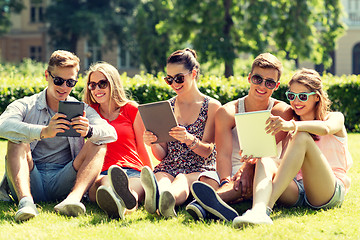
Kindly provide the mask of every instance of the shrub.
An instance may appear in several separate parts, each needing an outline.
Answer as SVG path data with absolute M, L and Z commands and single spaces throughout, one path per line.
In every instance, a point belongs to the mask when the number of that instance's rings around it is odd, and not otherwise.
M 327 91 L 332 102 L 332 110 L 344 113 L 347 130 L 353 132 L 360 132 L 360 106 L 359 102 L 360 88 L 360 76 L 351 75 L 338 77 L 339 76 L 325 75 L 323 77 L 324 87 Z M 32 71 L 20 71 L 17 67 L 0 65 L 0 112 L 4 111 L 7 105 L 16 99 L 39 92 L 44 89 L 47 85 L 43 75 L 43 66 L 42 71 L 38 70 L 38 75 Z M 160 72 L 157 76 L 146 74 L 141 74 L 131 78 L 124 74 L 121 77 L 125 87 L 131 98 L 141 104 L 168 99 L 175 95 L 169 86 L 163 80 L 164 74 Z M 227 78 L 207 75 L 200 77 L 198 84 L 200 91 L 207 95 L 219 100 L 222 104 L 246 95 L 248 91 L 248 82 L 247 77 L 233 77 Z M 273 97 L 286 102 L 285 91 L 288 89 L 287 84 L 294 72 L 290 72 L 282 75 L 282 82 L 278 90 L 274 92 Z M 82 99 L 82 92 L 84 85 L 83 77 L 80 74 L 79 82 L 73 90 L 72 95 L 78 99 Z

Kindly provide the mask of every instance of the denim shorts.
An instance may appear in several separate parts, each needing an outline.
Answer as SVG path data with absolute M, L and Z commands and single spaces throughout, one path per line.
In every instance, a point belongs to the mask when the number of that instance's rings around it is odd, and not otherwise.
M 345 189 L 344 185 L 341 180 L 337 179 L 336 180 L 335 187 L 335 191 L 331 199 L 326 203 L 320 206 L 314 206 L 310 203 L 309 202 L 306 196 L 305 190 L 302 179 L 298 180 L 294 179 L 294 181 L 297 185 L 298 186 L 299 194 L 297 202 L 293 205 L 293 207 L 298 206 L 309 207 L 316 210 L 321 209 L 326 209 L 330 208 L 339 207 L 341 206 L 344 200 L 345 194 Z
M 75 183 L 77 173 L 72 164 L 74 162 L 71 161 L 65 165 L 58 164 L 54 163 L 45 163 L 34 165 L 33 169 L 30 173 L 30 181 L 31 193 L 35 202 L 48 201 L 52 201 L 61 200 L 65 198 L 69 194 Z M 15 201 L 17 200 L 17 195 L 16 197 L 15 191 L 10 181 L 8 180 L 10 189 Z
M 125 167 L 124 169 L 122 166 L 122 168 L 125 172 L 127 174 L 128 178 L 140 178 L 140 171 L 136 170 L 137 169 L 127 168 Z M 103 171 L 99 174 L 104 175 L 108 175 L 108 170 L 104 170 L 106 171 Z

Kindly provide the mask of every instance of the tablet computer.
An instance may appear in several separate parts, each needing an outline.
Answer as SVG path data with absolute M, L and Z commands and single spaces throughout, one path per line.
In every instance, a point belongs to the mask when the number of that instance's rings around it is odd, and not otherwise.
M 265 124 L 270 115 L 270 110 L 266 110 L 264 111 L 256 111 L 252 112 L 240 113 L 235 114 L 235 119 L 238 136 L 240 145 L 240 149 L 244 150 L 241 154 L 249 156 L 252 155 L 255 157 L 273 157 L 277 156 L 277 150 L 275 136 L 270 134 L 267 134 L 265 130 L 266 124 Z
M 138 109 L 139 109 L 140 114 L 146 129 L 147 130 L 152 132 L 156 135 L 158 139 L 155 143 L 168 142 L 177 140 L 168 134 L 171 129 L 172 128 L 178 125 L 178 124 L 173 112 L 169 101 L 161 101 L 157 102 L 139 105 Z
M 66 119 L 70 121 L 72 120 L 70 119 L 83 115 L 84 108 L 84 104 L 83 102 L 69 101 L 59 101 L 59 103 L 58 112 L 67 115 Z M 70 129 L 66 130 L 64 131 L 66 132 L 57 133 L 56 137 L 57 136 L 75 137 L 79 137 L 82 135 L 76 131 L 71 124 L 70 126 L 69 124 Z

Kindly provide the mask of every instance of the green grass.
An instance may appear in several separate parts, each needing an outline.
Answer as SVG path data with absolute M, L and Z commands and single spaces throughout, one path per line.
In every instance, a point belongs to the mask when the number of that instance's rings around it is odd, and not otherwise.
M 360 201 L 359 197 L 360 187 L 359 181 L 360 177 L 360 167 L 356 164 L 360 156 L 360 134 L 349 134 L 349 146 L 354 162 L 350 175 L 352 179 L 352 185 L 342 207 L 325 211 L 314 211 L 307 209 L 275 209 L 272 215 L 275 224 L 271 226 L 262 226 L 248 227 L 240 230 L 232 228 L 230 223 L 209 220 L 204 222 L 195 222 L 187 213 L 184 208 L 180 208 L 177 218 L 166 220 L 159 217 L 147 214 L 143 207 L 132 214 L 126 216 L 125 221 L 109 220 L 101 210 L 95 204 L 85 203 L 87 210 L 87 215 L 76 218 L 70 218 L 58 215 L 53 210 L 55 203 L 48 203 L 39 205 L 40 215 L 32 220 L 22 223 L 16 223 L 13 218 L 17 209 L 15 203 L 0 202 L 0 239 L 131 239 L 231 239 L 360 239 Z M 0 141 L 0 159 L 4 159 L 6 148 L 6 141 Z M 0 165 L 0 175 L 4 173 L 4 160 Z

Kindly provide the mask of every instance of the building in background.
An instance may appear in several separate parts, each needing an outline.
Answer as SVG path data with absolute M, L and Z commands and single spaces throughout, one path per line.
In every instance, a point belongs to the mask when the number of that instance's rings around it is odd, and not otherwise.
M 12 26 L 10 32 L 0 37 L 0 57 L 2 61 L 11 62 L 19 62 L 25 58 L 30 58 L 37 61 L 47 62 L 51 54 L 54 50 L 49 43 L 49 36 L 47 32 L 47 25 L 44 19 L 44 14 L 47 7 L 51 0 L 23 0 L 25 7 L 20 14 L 13 14 L 11 17 Z M 125 72 L 131 77 L 140 71 L 138 64 L 137 59 L 132 58 L 131 54 L 120 46 L 116 46 L 111 50 L 106 50 L 102 47 L 89 45 L 87 39 L 81 39 L 77 45 L 77 51 L 76 55 L 81 59 L 81 70 L 87 70 L 91 63 L 98 61 L 105 61 L 117 67 L 120 73 Z
M 347 26 L 347 28 L 343 36 L 338 40 L 335 51 L 331 55 L 333 62 L 332 66 L 327 71 L 333 74 L 338 76 L 352 74 L 360 74 L 360 0 L 341 0 L 346 14 L 344 21 Z M 300 63 L 300 67 L 315 68 L 319 72 L 325 71 L 323 65 L 315 65 L 310 62 L 306 61 Z
M 51 0 L 24 0 L 25 9 L 19 14 L 15 14 L 11 17 L 12 21 L 12 27 L 9 33 L 0 37 L 0 54 L 1 60 L 11 62 L 19 62 L 25 58 L 30 58 L 39 61 L 46 62 L 51 54 L 55 49 L 50 48 L 49 37 L 47 33 L 47 25 L 44 21 L 44 11 Z M 345 22 L 348 27 L 344 35 L 338 40 L 336 50 L 332 55 L 333 61 L 333 65 L 328 71 L 336 75 L 351 74 L 360 74 L 360 0 L 341 0 L 346 13 Z M 86 39 L 81 39 L 77 45 L 77 54 L 81 60 L 81 69 L 84 70 L 88 68 L 91 63 L 101 60 L 108 62 L 118 68 L 120 72 L 127 72 L 130 77 L 139 72 L 139 63 L 128 51 L 120 46 L 116 46 L 111 51 L 102 47 L 89 45 Z M 309 62 L 300 62 L 300 67 L 308 67 L 317 69 L 319 72 L 323 72 L 323 66 L 313 64 Z

